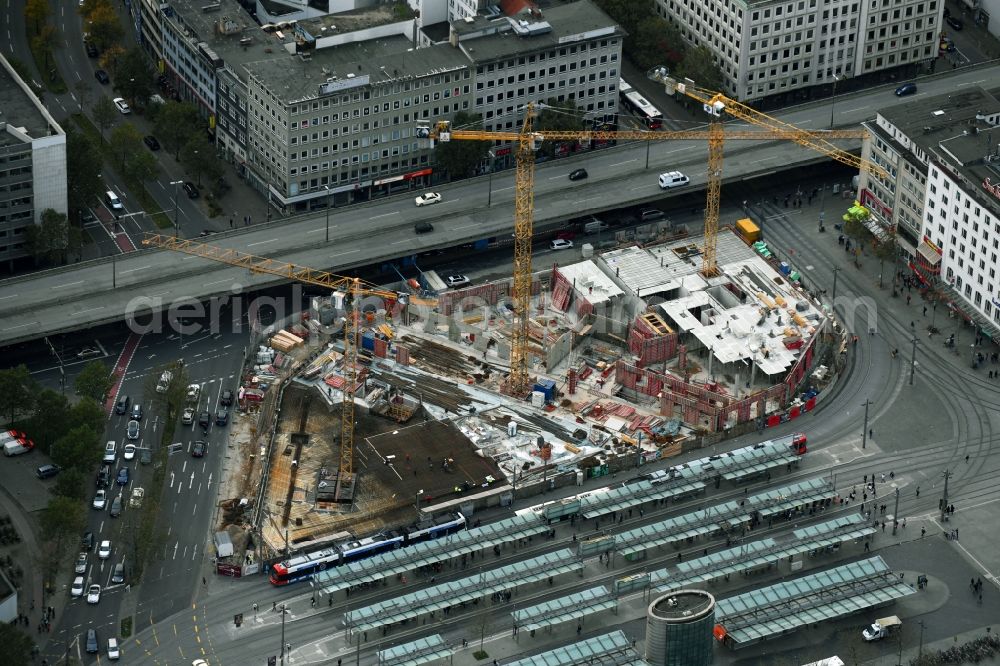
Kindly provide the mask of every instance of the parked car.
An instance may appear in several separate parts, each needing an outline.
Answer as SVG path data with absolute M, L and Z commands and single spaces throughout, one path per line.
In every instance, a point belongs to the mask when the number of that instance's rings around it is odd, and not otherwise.
M 199 413 L 198 420 L 199 425 L 203 428 L 207 428 L 210 424 L 211 418 L 210 412 L 206 410 Z
M 147 447 L 144 447 L 139 450 L 140 452 L 140 464 L 146 465 L 152 463 L 152 454 L 151 449 Z
M 106 85 L 111 81 L 106 71 L 102 69 L 95 70 L 95 77 L 101 85 Z
M 136 454 L 137 448 L 134 444 L 129 443 L 125 445 L 123 452 L 123 457 L 126 461 L 134 459 Z
M 468 284 L 470 283 L 470 279 L 464 275 L 448 275 L 445 280 L 449 287 L 456 287 Z
M 160 145 L 158 141 L 153 135 L 148 135 L 143 138 L 143 141 L 148 148 L 153 151 L 157 151 L 160 150 Z
M 124 568 L 124 562 L 115 565 L 111 579 L 112 584 L 120 584 L 125 581 Z
M 120 97 L 112 99 L 114 104 L 121 114 L 126 115 L 131 113 L 131 110 L 125 99 Z
M 129 482 L 129 467 L 120 467 L 116 479 L 116 483 L 120 486 L 126 486 Z
M 106 464 L 114 464 L 117 457 L 117 450 L 116 441 L 110 439 L 106 444 L 105 452 L 102 461 Z
M 42 480 L 50 478 L 58 474 L 61 468 L 57 465 L 51 464 L 47 464 L 41 466 L 36 469 L 36 476 Z
M 228 409 L 222 408 L 216 412 L 215 422 L 217 426 L 226 426 L 228 422 Z
M 99 52 L 97 48 L 94 44 L 90 42 L 85 42 L 85 47 L 88 57 L 92 58 L 96 58 L 99 56 Z
M 959 19 L 948 15 L 945 20 L 949 27 L 956 31 L 961 31 L 964 26 L 963 22 Z
M 228 406 L 232 405 L 233 399 L 233 392 L 227 389 L 222 392 L 219 402 L 221 404 L 219 405 Z
M 101 559 L 107 559 L 111 556 L 112 546 L 110 540 L 102 540 L 98 548 L 98 557 Z
M 81 541 L 81 546 L 85 550 L 89 552 L 93 550 L 95 541 L 93 532 L 88 531 L 83 534 Z
M 573 247 L 573 242 L 569 240 L 563 239 L 556 239 L 551 241 L 550 246 L 551 250 L 560 250 L 569 249 Z
M 98 489 L 93 499 L 92 503 L 92 507 L 97 510 L 105 510 L 107 503 L 107 495 L 106 490 L 102 489 Z
M 74 568 L 74 572 L 78 574 L 85 574 L 87 567 L 87 559 L 88 557 L 87 552 L 84 551 L 79 553 Z
M 112 471 L 110 465 L 103 465 L 97 476 L 97 486 L 101 488 L 108 488 L 111 484 L 111 479 Z
M 116 403 L 115 412 L 119 415 L 123 415 L 127 413 L 129 408 L 130 403 L 130 399 L 128 395 L 124 395 L 119 397 L 118 401 Z
M 913 94 L 917 92 L 917 85 L 912 82 L 908 82 L 901 85 L 895 89 L 895 95 L 899 97 Z
M 139 438 L 139 434 L 140 430 L 138 421 L 134 420 L 129 420 L 127 427 L 127 438 L 130 440 L 136 440 Z
M 120 657 L 120 651 L 118 642 L 116 638 L 109 638 L 107 645 L 107 656 L 109 660 L 118 660 Z
M 199 190 L 194 183 L 190 182 L 183 182 L 182 188 L 190 199 L 194 199 L 199 198 L 200 194 Z
M 640 212 L 640 222 L 647 222 L 663 219 L 665 216 L 664 212 L 658 209 L 645 209 Z
M 203 457 L 207 449 L 207 442 L 200 440 L 198 440 L 193 443 L 191 451 L 191 455 L 194 457 Z
M 87 604 L 98 604 L 100 600 L 101 592 L 101 586 L 98 584 L 91 584 L 88 590 L 87 599 Z
M 182 425 L 190 425 L 194 422 L 195 409 L 192 407 L 186 407 L 182 414 Z
M 415 197 L 415 203 L 417 207 L 419 207 L 440 202 L 442 199 L 441 193 L 432 192 L 428 192 Z
M 582 168 L 578 168 L 569 173 L 569 180 L 574 181 L 580 180 L 588 178 L 588 172 Z
M 76 576 L 73 581 L 70 590 L 71 597 L 78 598 L 82 596 L 84 592 L 84 580 L 83 576 Z

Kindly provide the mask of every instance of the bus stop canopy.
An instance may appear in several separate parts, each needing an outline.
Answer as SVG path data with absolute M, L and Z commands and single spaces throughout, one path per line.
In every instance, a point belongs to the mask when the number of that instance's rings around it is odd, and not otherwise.
M 496 592 L 505 591 L 520 585 L 540 582 L 557 575 L 582 570 L 584 563 L 569 549 L 562 549 L 464 578 L 435 585 L 407 594 L 353 610 L 344 614 L 344 622 L 353 634 L 411 619 L 465 602 L 471 602 Z
M 803 482 L 767 491 L 748 498 L 746 503 L 747 507 L 758 512 L 764 520 L 774 515 L 817 501 L 834 498 L 837 494 L 832 484 L 826 478 L 816 478 Z
M 914 589 L 895 574 L 881 557 L 873 557 L 745 593 L 718 601 L 716 608 L 716 617 L 726 643 L 732 647 L 742 647 L 797 628 L 854 613 L 875 606 L 880 606 L 914 593 Z
M 656 523 L 638 527 L 615 536 L 615 547 L 618 552 L 627 557 L 658 546 L 719 531 L 749 521 L 751 516 L 741 508 L 737 502 L 727 502 Z
M 609 595 L 607 588 L 600 586 L 551 600 L 512 612 L 515 624 L 519 630 L 532 631 L 573 620 L 578 620 L 586 616 L 617 607 L 617 600 Z
M 638 506 L 646 502 L 669 498 L 699 491 L 704 488 L 705 484 L 697 481 L 687 480 L 681 476 L 673 480 L 657 483 L 646 480 L 613 489 L 605 493 L 596 494 L 585 497 L 582 508 L 582 517 L 589 519 Z
M 360 584 L 379 581 L 385 578 L 444 561 L 485 548 L 512 542 L 548 532 L 550 528 L 536 514 L 527 514 L 513 517 L 453 534 L 443 538 L 419 543 L 351 563 L 316 574 L 313 581 L 314 585 L 329 594 Z
M 453 656 L 455 650 L 446 644 L 440 634 L 435 634 L 377 652 L 378 666 L 418 666 Z
M 584 664 L 591 664 L 603 666 L 648 666 L 648 662 L 641 658 L 632 646 L 632 641 L 619 629 L 610 633 L 590 638 L 522 659 L 506 663 L 505 666 L 572 666 Z

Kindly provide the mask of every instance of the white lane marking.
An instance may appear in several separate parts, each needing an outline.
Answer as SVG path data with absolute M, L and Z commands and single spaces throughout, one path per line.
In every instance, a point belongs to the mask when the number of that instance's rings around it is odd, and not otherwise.
M 104 309 L 104 306 L 99 306 L 97 307 L 90 308 L 83 310 L 77 311 L 76 314 L 80 314 L 93 311 Z
M 868 106 L 862 106 L 864 107 L 859 107 L 842 111 L 842 113 L 851 113 L 868 109 L 870 107 Z
M 507 186 L 509 187 L 497 188 L 493 189 L 493 192 L 499 192 L 507 190 L 511 190 L 514 189 L 514 186 Z
M 17 294 L 12 294 L 14 295 L 11 295 L 0 297 L 0 300 L 4 300 L 17 297 Z
M 372 216 L 368 219 L 372 220 L 400 214 L 400 211 L 392 211 L 394 212 L 390 212 L 378 215 Z
M 248 247 L 251 247 L 264 244 L 275 242 L 279 239 L 276 238 L 272 238 L 274 239 L 271 239 L 254 243 L 248 244 Z
M 122 271 L 119 271 L 119 274 L 124 274 L 132 272 L 139 271 L 147 269 L 151 267 L 150 265 L 147 265 L 139 267 Z
M 464 225 L 456 228 L 455 230 L 460 230 L 474 227 L 479 226 L 478 224 L 474 223 L 472 224 Z
M 58 285 L 57 285 L 51 288 L 53 289 L 58 289 L 81 284 L 85 281 L 81 280 L 75 282 Z
M 609 165 L 612 167 L 621 166 L 632 162 L 636 162 L 638 158 L 634 158 L 629 160 Z
M 231 280 L 227 279 L 217 281 L 213 282 L 207 283 L 203 286 L 210 286 L 212 285 L 226 283 L 231 282 Z
M 407 243 L 411 243 L 411 240 L 407 239 L 403 239 L 405 240 L 396 241 L 392 243 L 393 245 Z
M 344 252 L 331 255 L 329 256 L 334 257 L 344 256 L 346 255 L 356 253 L 361 251 L 358 249 L 354 249 L 356 250 L 352 250 Z

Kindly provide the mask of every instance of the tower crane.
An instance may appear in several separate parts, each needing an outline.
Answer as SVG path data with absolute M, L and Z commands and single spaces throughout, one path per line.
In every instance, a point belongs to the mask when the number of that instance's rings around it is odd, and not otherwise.
M 705 91 L 686 85 L 686 93 L 702 101 L 717 120 L 724 110 L 749 123 L 764 126 L 764 130 L 723 129 L 721 122 L 710 122 L 708 130 L 657 131 L 616 130 L 570 131 L 535 130 L 534 125 L 537 105 L 527 104 L 521 131 L 499 131 L 452 128 L 449 121 L 438 121 L 430 126 L 417 126 L 416 136 L 432 141 L 469 140 L 510 142 L 516 144 L 514 236 L 513 303 L 514 318 L 511 338 L 510 371 L 502 389 L 511 396 L 526 397 L 530 386 L 529 367 L 529 324 L 532 268 L 533 200 L 535 153 L 540 143 L 547 140 L 614 140 L 659 141 L 708 139 L 709 155 L 702 273 L 711 277 L 717 273 L 716 250 L 722 170 L 723 143 L 725 139 L 756 140 L 790 140 L 823 153 L 843 163 L 880 173 L 880 167 L 839 149 L 827 140 L 835 138 L 864 138 L 863 130 L 807 131 L 769 117 L 717 94 L 708 95 Z
M 178 239 L 168 235 L 148 234 L 142 241 L 143 245 L 153 246 L 247 269 L 251 272 L 267 274 L 347 293 L 350 299 L 350 308 L 345 315 L 344 334 L 344 380 L 341 419 L 341 439 L 339 469 L 334 497 L 339 501 L 353 498 L 356 475 L 353 470 L 354 432 L 354 393 L 357 380 L 357 336 L 360 319 L 360 301 L 362 297 L 375 296 L 390 302 L 406 303 L 409 295 L 388 290 L 366 283 L 356 277 L 347 277 L 294 264 L 282 262 L 231 249 L 223 248 L 187 239 Z

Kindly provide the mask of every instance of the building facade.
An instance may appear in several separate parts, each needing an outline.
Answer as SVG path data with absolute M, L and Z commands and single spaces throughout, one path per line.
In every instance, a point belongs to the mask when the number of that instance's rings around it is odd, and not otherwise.
M 943 0 L 774 0 L 656 0 L 657 13 L 679 28 L 683 38 L 691 45 L 707 47 L 712 53 L 723 75 L 725 94 L 744 101 L 753 101 L 790 93 L 802 93 L 815 86 L 830 87 L 851 78 L 917 64 L 926 64 L 936 58 L 944 7 Z
M 958 92 L 901 104 L 881 110 L 873 123 L 866 124 L 870 134 L 863 144 L 861 155 L 884 166 L 890 178 L 877 178 L 862 173 L 859 184 L 859 200 L 870 212 L 873 225 L 894 233 L 916 273 L 980 327 L 1000 331 L 1000 203 L 1000 101 L 981 88 L 966 88 Z
M 50 209 L 68 216 L 67 164 L 66 159 L 66 134 L 4 57 L 0 55 L 0 260 L 12 261 L 30 255 L 25 244 L 28 226 L 40 222 L 43 211 Z

